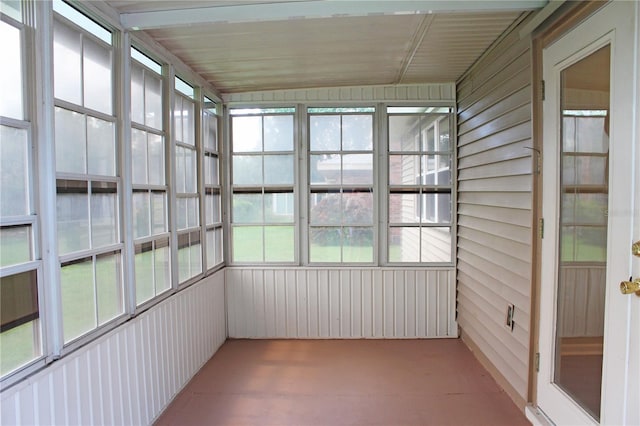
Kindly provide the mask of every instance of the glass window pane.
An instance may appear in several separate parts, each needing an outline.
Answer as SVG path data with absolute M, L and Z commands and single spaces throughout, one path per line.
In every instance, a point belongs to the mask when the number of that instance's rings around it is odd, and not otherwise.
M 145 124 L 145 110 L 144 87 L 144 74 L 143 67 L 132 63 L 131 70 L 131 120 L 136 123 Z
M 217 142 L 218 133 L 217 128 L 218 124 L 216 115 L 207 113 L 203 113 L 204 123 L 204 148 L 209 151 L 218 151 L 218 140 Z
M 311 262 L 318 262 L 322 263 L 327 262 L 340 262 L 341 260 L 342 232 L 340 227 L 311 227 L 309 231 L 309 257 Z
M 150 199 L 149 192 L 145 190 L 144 191 L 133 190 L 133 204 L 134 238 L 139 238 L 147 236 L 151 234 L 150 225 Z
M 609 148 L 609 138 L 605 131 L 605 117 L 576 117 L 576 150 L 580 152 L 601 153 L 607 153 Z
M 191 277 L 190 256 L 190 250 L 189 233 L 178 235 L 178 275 L 180 283 L 187 281 Z
M 421 240 L 422 244 L 421 259 L 422 262 L 443 262 L 447 263 L 452 261 L 451 250 L 451 230 L 447 227 L 429 227 L 421 229 Z
M 293 116 L 288 115 L 284 116 L 264 116 L 264 151 L 293 151 Z
M 420 228 L 416 227 L 393 227 L 389 229 L 389 250 L 388 254 L 390 262 L 420 262 Z
M 417 193 L 391 193 L 389 196 L 389 223 L 415 223 L 420 221 L 420 210 L 419 197 Z
M 401 116 L 389 116 L 389 151 L 417 151 L 420 149 L 421 143 L 420 121 L 421 117 L 420 115 L 405 115 Z
M 81 37 L 79 33 L 56 21 L 54 24 L 54 91 L 55 97 L 78 105 L 82 105 L 82 79 L 81 70 L 82 68 Z
M 0 335 L 0 347 L 5 348 L 12 348 L 12 351 L 5 351 L 0 358 L 0 375 L 3 376 L 19 368 L 42 355 L 41 344 L 39 337 L 35 337 L 41 335 L 40 324 L 40 320 L 33 320 L 4 331 Z
M 350 154 L 348 155 L 343 155 L 342 184 L 365 184 L 369 185 L 373 184 L 373 154 Z
M 96 256 L 96 277 L 98 310 L 98 324 L 101 325 L 118 316 L 123 313 L 123 296 L 121 274 L 121 261 L 119 252 L 115 252 Z
M 200 231 L 195 231 L 190 233 L 190 267 L 191 265 L 190 276 L 192 277 L 197 275 L 202 272 L 202 248 L 200 235 Z
M 153 278 L 154 278 L 154 263 L 152 246 L 153 246 L 152 242 L 141 244 L 135 244 L 135 272 L 136 294 L 136 304 L 138 305 L 152 298 L 155 294 Z
M 258 116 L 254 116 L 250 117 L 232 117 L 232 136 L 233 152 L 257 152 L 262 151 L 262 117 Z
M 263 194 L 245 194 L 241 193 L 239 194 L 233 194 L 232 211 L 232 219 L 233 223 L 261 223 L 263 220 Z
M 342 149 L 348 151 L 363 151 L 372 150 L 373 144 L 373 117 L 370 115 L 344 115 L 342 118 Z
M 0 21 L 0 38 L 3 44 L 3 62 L 0 68 L 0 93 L 2 93 L 2 100 L 0 103 L 0 115 L 21 120 L 24 118 L 22 48 L 21 34 L 20 30 L 4 22 Z
M 437 148 L 438 151 L 451 151 L 451 146 L 449 116 L 447 116 L 443 119 L 439 121 L 439 144 Z
M 200 222 L 199 221 L 199 197 L 191 197 L 187 199 L 187 225 L 189 228 L 199 226 Z
M 196 162 L 197 158 L 196 155 L 196 151 L 191 149 L 185 149 L 185 193 L 197 193 L 197 175 Z
M 607 222 L 608 199 L 608 195 L 600 193 L 588 194 L 575 194 L 575 212 L 572 218 L 572 222 L 579 224 L 589 224 L 606 226 Z
M 83 65 L 84 87 L 84 105 L 89 108 L 111 115 L 113 113 L 112 106 L 112 98 L 113 94 L 112 85 L 112 53 L 111 49 L 103 47 L 85 36 L 83 39 L 84 47 L 84 61 Z
M 152 232 L 154 235 L 163 233 L 168 231 L 167 216 L 166 197 L 166 193 L 162 191 L 151 191 L 151 206 Z
M 183 138 L 182 142 L 194 146 L 195 144 L 195 124 L 194 107 L 194 103 L 187 100 L 183 100 L 182 109 L 182 116 Z
M 262 170 L 262 157 L 258 156 L 233 155 L 233 185 L 260 185 L 263 183 Z
M 212 155 L 205 155 L 204 159 L 205 173 L 205 185 L 219 185 L 219 174 L 218 167 L 219 161 L 217 157 Z
M 148 126 L 159 130 L 163 130 L 162 98 L 162 79 L 158 76 L 153 75 L 145 70 L 145 119 L 144 123 Z
M 114 127 L 113 123 L 91 117 L 87 117 L 88 158 L 88 174 L 114 176 L 116 175 L 116 155 L 114 131 Z
M 187 207 L 187 199 L 182 197 L 177 199 L 176 217 L 177 219 L 177 227 L 179 230 L 187 228 L 187 214 L 188 216 Z
M 31 230 L 31 226 L 10 226 L 0 228 L 0 267 L 18 264 L 33 260 L 32 234 Z
M 97 326 L 96 319 L 95 293 L 94 284 L 93 263 L 91 258 L 87 258 L 61 265 L 61 286 L 62 308 L 63 332 L 65 344 L 93 329 Z
M 175 161 L 176 173 L 176 192 L 181 193 L 185 193 L 186 183 L 187 178 L 185 162 L 187 161 L 187 149 L 182 147 L 176 146 L 176 157 Z
M 264 228 L 265 261 L 270 262 L 293 262 L 295 259 L 295 243 L 294 226 L 268 226 Z
M 86 149 L 86 133 L 85 116 L 79 113 L 56 107 L 55 110 L 55 140 L 56 162 L 56 169 L 58 172 L 79 173 L 83 174 L 86 173 L 87 156 Z
M 264 219 L 266 223 L 294 223 L 294 194 L 290 192 L 288 193 L 268 193 L 264 195 L 265 205 L 265 215 Z
M 274 184 L 293 185 L 294 181 L 294 159 L 293 155 L 266 155 L 264 158 L 264 184 Z
M 413 186 L 417 184 L 421 183 L 420 174 L 420 156 L 416 155 L 389 155 L 389 185 L 409 185 Z
M 335 115 L 321 116 L 310 116 L 310 149 L 313 151 L 339 151 L 341 147 L 340 139 L 341 135 L 340 126 L 340 116 Z
M 91 209 L 92 248 L 118 243 L 119 240 L 118 225 L 118 214 L 117 187 L 116 183 L 106 182 L 96 182 L 92 182 Z
M 206 233 L 206 260 L 207 270 L 216 265 L 215 259 L 216 257 L 215 234 L 215 230 L 208 230 Z
M 339 184 L 341 179 L 341 156 L 338 154 L 328 154 L 324 155 L 310 155 L 310 184 Z
M 154 185 L 165 185 L 165 171 L 164 148 L 164 138 L 159 135 L 149 133 L 147 134 L 148 140 L 148 166 L 149 184 Z
M 370 192 L 346 192 L 342 194 L 342 205 L 341 207 L 343 219 L 343 224 L 354 225 L 373 225 L 373 194 Z
M 156 241 L 156 247 L 154 253 L 154 268 L 156 284 L 156 295 L 167 290 L 171 287 L 170 260 L 170 255 L 169 238 Z
M 179 141 L 183 141 L 183 131 L 182 110 L 183 98 L 180 96 L 175 96 L 174 105 L 174 126 L 175 140 Z
M 451 194 L 422 194 L 420 198 L 421 204 L 420 214 L 422 222 L 431 223 L 450 223 L 451 219 Z
M 345 227 L 343 230 L 343 262 L 350 263 L 373 262 L 373 228 L 351 227 Z
M 28 155 L 27 130 L 4 126 L 0 126 L 0 216 L 5 217 L 11 216 L 26 215 L 30 213 L 29 208 L 29 179 L 30 171 Z
M 56 199 L 57 211 L 57 223 L 58 247 L 60 255 L 76 251 L 90 249 L 89 232 L 89 213 L 88 186 L 86 181 L 57 180 L 57 195 Z
M 143 131 L 135 129 L 132 129 L 131 141 L 132 153 L 132 164 L 133 184 L 147 184 L 147 133 Z
M 215 264 L 220 264 L 224 261 L 223 254 L 223 232 L 222 228 L 218 228 L 214 230 L 215 238 L 215 248 L 216 246 L 215 254 L 216 252 L 215 259 Z
M 317 225 L 337 225 L 342 223 L 342 219 L 341 200 L 342 194 L 335 192 L 312 192 L 310 196 L 309 204 L 310 208 L 310 224 Z
M 205 196 L 205 208 L 206 224 L 210 225 L 221 222 L 220 213 L 220 194 L 217 192 L 211 192 L 208 190 Z
M 233 262 L 262 262 L 263 260 L 264 245 L 263 238 L 263 227 L 259 226 L 241 226 L 241 227 L 232 227 Z

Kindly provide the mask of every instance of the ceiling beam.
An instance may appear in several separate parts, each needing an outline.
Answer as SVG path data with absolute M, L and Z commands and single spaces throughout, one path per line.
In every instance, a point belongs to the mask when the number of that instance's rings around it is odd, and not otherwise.
M 273 21 L 351 16 L 417 14 L 473 12 L 529 11 L 543 8 L 549 0 L 518 0 L 514 1 L 494 0 L 381 0 L 373 1 L 351 0 L 302 0 L 302 1 L 249 4 L 237 4 L 218 6 L 124 13 L 119 16 L 123 27 L 130 30 L 142 30 L 167 27 L 195 25 L 199 24 Z

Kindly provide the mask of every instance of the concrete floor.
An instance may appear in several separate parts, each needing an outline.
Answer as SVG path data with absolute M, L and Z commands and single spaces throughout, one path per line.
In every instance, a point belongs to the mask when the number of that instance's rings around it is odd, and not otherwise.
M 438 340 L 228 340 L 174 400 L 157 422 L 157 426 L 180 425 L 509 425 L 530 425 L 523 414 L 481 366 L 460 339 Z

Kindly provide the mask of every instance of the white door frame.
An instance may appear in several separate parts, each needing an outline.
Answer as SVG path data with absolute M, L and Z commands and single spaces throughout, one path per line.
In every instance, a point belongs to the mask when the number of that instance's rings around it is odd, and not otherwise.
M 542 217 L 545 221 L 545 237 L 542 241 L 539 336 L 540 368 L 537 384 L 537 405 L 555 424 L 596 424 L 592 418 L 553 382 L 556 291 L 558 268 L 556 258 L 558 231 L 558 206 L 559 158 L 558 152 L 559 130 L 559 77 L 562 70 L 606 45 L 611 44 L 611 89 L 610 171 L 607 286 L 606 293 L 601 424 L 637 424 L 640 420 L 638 383 L 640 376 L 638 350 L 640 298 L 621 295 L 617 283 L 640 271 L 636 261 L 631 261 L 632 228 L 638 240 L 638 213 L 634 214 L 634 195 L 638 206 L 638 183 L 639 167 L 632 154 L 640 149 L 638 139 L 639 95 L 638 88 L 638 25 L 640 13 L 637 2 L 614 1 L 605 6 L 543 51 L 543 72 L 546 85 L 546 99 L 543 105 L 543 188 L 551 188 L 543 193 Z

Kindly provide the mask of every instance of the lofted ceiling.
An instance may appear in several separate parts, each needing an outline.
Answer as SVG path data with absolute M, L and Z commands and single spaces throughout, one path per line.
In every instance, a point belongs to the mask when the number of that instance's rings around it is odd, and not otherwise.
M 226 1 L 108 0 L 107 4 L 117 12 L 124 27 L 132 31 L 143 31 L 207 80 L 221 93 L 300 88 L 431 83 L 456 81 L 504 31 L 532 11 L 544 7 L 546 0 L 441 1 L 411 0 L 326 0 L 252 1 L 248 0 Z

